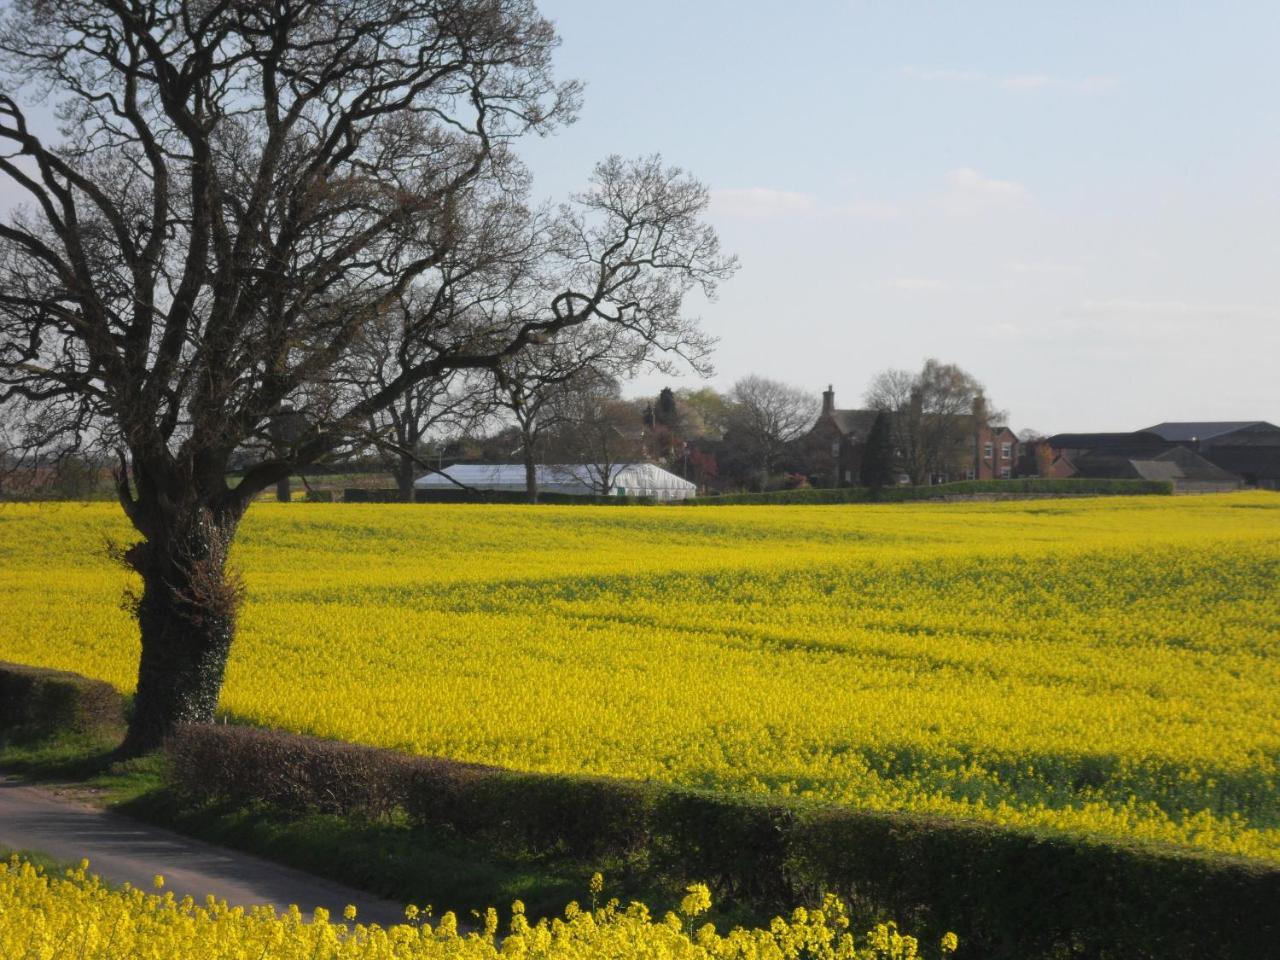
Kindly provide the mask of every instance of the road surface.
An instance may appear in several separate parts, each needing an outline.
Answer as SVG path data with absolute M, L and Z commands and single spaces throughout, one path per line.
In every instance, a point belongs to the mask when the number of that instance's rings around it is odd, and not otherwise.
M 326 907 L 335 921 L 341 920 L 344 907 L 349 904 L 357 906 L 359 921 L 387 924 L 403 921 L 403 906 L 251 855 L 210 844 L 69 799 L 40 788 L 0 775 L 0 847 L 41 852 L 53 858 L 75 864 L 88 857 L 91 871 L 114 885 L 127 882 L 150 892 L 155 874 L 165 877 L 165 888 L 180 898 L 189 894 L 199 902 L 208 894 L 243 907 L 269 903 L 279 910 L 296 903 L 306 916 L 316 906 Z

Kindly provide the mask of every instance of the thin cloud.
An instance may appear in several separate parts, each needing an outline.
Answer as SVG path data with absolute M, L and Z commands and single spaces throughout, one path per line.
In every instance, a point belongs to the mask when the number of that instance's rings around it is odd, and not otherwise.
M 837 215 L 856 219 L 877 220 L 889 220 L 896 219 L 902 216 L 904 212 L 902 207 L 892 203 L 875 201 L 857 201 L 839 204 L 831 208 L 833 213 Z
M 915 66 L 905 66 L 900 71 L 901 75 L 910 79 L 927 82 L 985 86 L 1013 91 L 1030 92 L 1055 89 L 1064 91 L 1086 93 L 1097 93 L 1113 88 L 1119 83 L 1119 78 L 1112 75 L 1089 75 L 1081 77 L 1070 77 L 1045 73 L 992 74 L 979 71 L 945 68 L 930 68 Z
M 986 176 L 971 168 L 966 167 L 953 170 L 947 175 L 948 189 L 943 200 L 943 210 L 947 215 L 955 217 L 969 217 L 995 212 L 1009 211 L 1026 206 L 1030 200 L 1030 191 L 1019 181 L 999 179 Z
M 1109 322 L 1116 320 L 1130 320 L 1136 323 L 1149 319 L 1159 320 L 1163 322 L 1176 322 L 1184 319 L 1201 320 L 1240 318 L 1262 318 L 1270 315 L 1270 311 L 1253 304 L 1225 302 L 1195 302 L 1183 300 L 1157 300 L 1122 298 L 1085 299 L 1079 309 L 1079 314 L 1085 317 L 1102 319 Z
M 770 219 L 807 214 L 813 212 L 817 205 L 813 196 L 805 193 L 761 187 L 738 189 L 720 189 L 711 191 L 712 211 L 727 216 L 754 219 Z
M 1010 272 L 1018 274 L 1043 276 L 1048 275 L 1061 275 L 1077 273 L 1081 270 L 1080 264 L 1072 262 L 1043 259 L 1033 259 L 1029 260 L 1012 260 L 1005 262 L 1004 268 Z
M 966 83 L 978 82 L 987 79 L 984 74 L 976 71 L 941 68 L 926 68 L 915 66 L 906 66 L 901 69 L 901 74 L 907 78 L 935 82 Z
M 887 279 L 885 285 L 891 289 L 908 292 L 937 292 L 950 290 L 952 286 L 948 282 L 934 278 L 919 276 L 900 276 Z
M 1275 312 L 1254 304 L 1125 298 L 1087 299 L 1042 319 L 986 324 L 978 329 L 989 338 L 1063 344 L 1082 349 L 1135 346 L 1151 349 L 1172 350 L 1209 324 L 1271 318 Z

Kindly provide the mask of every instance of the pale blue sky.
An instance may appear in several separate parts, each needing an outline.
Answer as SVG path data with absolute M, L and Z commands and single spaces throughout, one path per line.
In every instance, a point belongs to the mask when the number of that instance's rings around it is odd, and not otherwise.
M 915 367 L 927 355 L 958 362 L 980 377 L 1017 429 L 1133 429 L 1164 419 L 1280 418 L 1280 3 L 1003 3 L 793 2 L 541 0 L 561 32 L 560 73 L 587 82 L 586 103 L 576 126 L 525 148 L 541 192 L 554 197 L 576 188 L 603 154 L 658 152 L 702 177 L 714 190 L 712 218 L 743 267 L 715 303 L 697 307 L 708 329 L 720 337 L 715 386 L 753 371 L 817 389 L 832 381 L 841 406 L 855 406 L 870 376 L 885 366 Z M 649 376 L 632 391 L 656 389 L 667 378 Z

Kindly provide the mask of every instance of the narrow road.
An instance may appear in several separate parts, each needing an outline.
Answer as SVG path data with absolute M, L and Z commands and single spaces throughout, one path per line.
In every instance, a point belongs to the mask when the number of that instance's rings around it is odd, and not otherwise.
M 180 898 L 189 894 L 199 902 L 208 894 L 240 906 L 271 904 L 279 910 L 296 903 L 306 916 L 316 906 L 326 907 L 337 922 L 348 903 L 357 906 L 358 920 L 386 925 L 403 921 L 403 907 L 397 904 L 248 854 L 215 846 L 105 810 L 60 797 L 41 788 L 0 776 L 0 846 L 18 850 L 37 851 L 72 864 L 88 857 L 91 871 L 112 884 L 130 883 L 150 892 L 155 874 L 165 877 L 165 888 Z

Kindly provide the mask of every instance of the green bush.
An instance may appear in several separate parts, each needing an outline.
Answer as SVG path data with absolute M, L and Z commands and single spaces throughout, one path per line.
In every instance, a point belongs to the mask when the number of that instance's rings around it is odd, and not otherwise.
M 580 859 L 629 858 L 648 849 L 651 812 L 657 796 L 655 789 L 645 784 L 602 778 L 543 775 L 484 768 L 460 769 L 446 762 L 433 762 L 415 770 L 413 789 L 407 794 L 405 808 L 411 819 L 419 824 L 449 826 L 467 837 L 481 837 L 502 848 L 546 855 L 568 855 Z
M 798 897 L 831 890 L 872 916 L 891 906 L 900 922 L 914 929 L 969 931 L 970 945 L 981 946 L 980 956 L 1139 958 L 1198 957 L 1228 958 L 1280 956 L 1280 866 L 1188 851 L 1112 843 L 977 823 L 889 813 L 826 809 L 807 811 L 791 834 L 788 866 Z
M 415 758 L 397 752 L 243 726 L 201 725 L 182 728 L 166 743 L 174 785 L 187 797 L 202 801 L 229 801 L 240 804 L 264 803 L 288 809 L 343 815 L 382 816 L 404 806 Z
M 125 698 L 109 684 L 71 673 L 4 662 L 0 661 L 0 731 L 18 739 L 34 739 L 62 733 L 93 734 L 116 731 L 123 727 L 125 719 Z
M 796 821 L 796 810 L 790 805 L 757 795 L 736 795 L 665 787 L 653 813 L 649 833 L 653 863 L 665 875 L 709 884 L 718 900 L 735 900 L 767 905 L 770 909 L 783 909 L 794 903 L 786 867 L 790 834 Z

